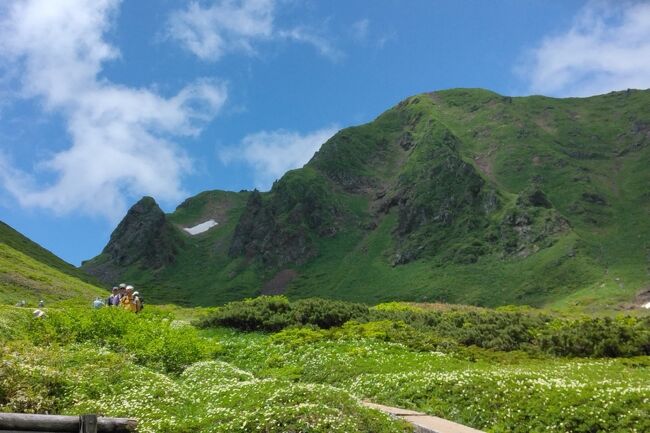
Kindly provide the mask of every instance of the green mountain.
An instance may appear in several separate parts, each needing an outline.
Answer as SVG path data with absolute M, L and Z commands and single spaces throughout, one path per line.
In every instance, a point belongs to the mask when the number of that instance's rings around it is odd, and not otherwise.
M 482 89 L 456 89 L 409 97 L 368 124 L 342 130 L 325 143 L 304 168 L 288 172 L 266 193 L 209 191 L 187 200 L 172 213 L 165 215 L 151 198 L 145 198 L 130 211 L 101 255 L 85 263 L 82 268 L 108 282 L 126 279 L 140 285 L 154 300 L 207 305 L 267 293 L 284 293 L 292 297 L 321 296 L 371 302 L 393 300 L 438 301 L 484 305 L 520 304 L 585 309 L 617 308 L 639 304 L 650 292 L 650 91 L 627 90 L 588 98 L 506 97 Z M 184 229 L 212 219 L 219 224 L 202 234 L 190 235 Z
M 83 298 L 89 301 L 96 296 L 104 296 L 108 293 L 98 287 L 96 279 L 58 257 L 27 238 L 3 222 L 0 222 L 0 303 L 15 303 L 24 299 L 29 305 L 34 306 L 42 299 L 48 302 L 72 298 Z

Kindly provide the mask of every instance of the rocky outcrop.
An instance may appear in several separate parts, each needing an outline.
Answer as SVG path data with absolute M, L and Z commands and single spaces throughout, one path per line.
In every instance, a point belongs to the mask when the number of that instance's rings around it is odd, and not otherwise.
M 459 139 L 442 125 L 431 125 L 428 133 L 421 136 L 408 164 L 399 176 L 393 195 L 384 199 L 379 208 L 382 212 L 388 212 L 393 206 L 397 208 L 398 222 L 394 233 L 396 240 L 396 251 L 393 261 L 394 265 L 404 264 L 425 256 L 437 255 L 441 253 L 448 254 L 453 248 L 448 245 L 459 237 L 464 237 L 469 233 L 482 233 L 489 224 L 489 215 L 501 206 L 501 202 L 496 192 L 480 175 L 473 165 L 463 160 L 458 151 Z
M 133 265 L 155 271 L 173 263 L 184 244 L 183 238 L 176 228 L 167 219 L 165 214 L 160 208 L 154 199 L 150 197 L 144 197 L 134 205 L 131 208 L 112 234 L 109 242 L 98 257 L 82 264 L 82 269 L 104 281 L 111 280 L 119 274 L 119 269 L 125 269 Z
M 567 232 L 570 228 L 568 221 L 564 218 L 553 208 L 547 208 L 527 206 L 519 200 L 516 207 L 505 213 L 496 231 L 497 235 L 488 240 L 498 243 L 502 247 L 502 256 L 509 256 L 526 257 L 552 245 L 556 240 L 557 235 Z
M 289 173 L 273 186 L 270 194 L 264 198 L 257 190 L 252 193 L 236 227 L 229 251 L 231 257 L 243 256 L 257 259 L 267 266 L 274 267 L 282 267 L 289 264 L 302 264 L 318 254 L 316 238 L 332 236 L 337 233 L 337 218 L 339 211 L 326 179 L 313 170 L 305 169 Z

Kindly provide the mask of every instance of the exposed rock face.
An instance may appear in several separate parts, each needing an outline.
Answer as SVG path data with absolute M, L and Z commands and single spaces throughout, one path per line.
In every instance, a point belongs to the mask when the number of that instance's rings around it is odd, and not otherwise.
M 274 185 L 270 195 L 266 199 L 257 191 L 253 192 L 235 230 L 229 251 L 230 257 L 244 256 L 259 259 L 264 265 L 281 267 L 290 264 L 301 264 L 314 257 L 318 252 L 314 238 L 331 236 L 337 233 L 337 207 L 328 188 L 327 181 L 315 172 L 308 170 L 301 172 L 291 172 Z
M 489 215 L 501 207 L 501 202 L 497 194 L 478 173 L 475 167 L 461 158 L 457 150 L 459 143 L 458 138 L 442 125 L 431 125 L 429 134 L 422 136 L 417 143 L 412 143 L 410 147 L 417 145 L 409 163 L 399 176 L 394 195 L 384 200 L 379 209 L 386 213 L 391 207 L 397 206 L 398 223 L 394 234 L 396 238 L 396 251 L 393 261 L 394 265 L 404 264 L 427 255 L 435 255 L 444 252 L 451 255 L 450 259 L 456 261 L 450 245 L 459 234 L 476 233 L 480 239 L 489 225 Z M 471 261 L 475 261 L 477 254 L 473 254 Z M 464 257 L 459 261 L 468 261 Z
M 551 246 L 555 241 L 555 236 L 570 230 L 569 223 L 553 208 L 545 208 L 528 206 L 519 199 L 516 207 L 505 214 L 498 228 L 498 237 L 494 237 L 492 240 L 499 243 L 503 250 L 502 254 L 508 256 L 526 257 L 544 248 Z
M 176 255 L 183 242 L 176 230 L 166 219 L 165 215 L 152 197 L 144 197 L 132 207 L 113 233 L 109 242 L 103 252 L 109 256 L 115 263 L 121 266 L 141 262 L 143 266 L 155 269 L 173 263 Z
M 466 161 L 460 153 L 463 143 L 444 123 L 431 119 L 421 124 L 422 116 L 393 113 L 376 121 L 386 125 L 384 135 L 378 136 L 363 127 L 342 131 L 327 143 L 302 172 L 292 172 L 276 183 L 268 197 L 257 193 L 251 197 L 235 231 L 229 255 L 259 258 L 265 266 L 278 267 L 304 263 L 318 254 L 316 238 L 337 233 L 337 212 L 331 189 L 368 197 L 373 200 L 374 218 L 379 219 L 392 210 L 397 211 L 397 224 L 393 232 L 394 246 L 392 265 L 402 265 L 421 258 L 436 256 L 444 262 L 474 263 L 482 256 L 489 254 L 524 257 L 553 244 L 555 235 L 568 230 L 568 223 L 554 209 L 544 192 L 534 185 L 522 192 L 514 203 L 505 198 L 492 183 L 485 179 L 471 162 Z M 377 226 L 375 221 L 359 223 L 364 230 L 374 230 Z M 333 156 L 346 154 L 342 160 Z M 415 99 L 404 107 L 417 103 Z M 504 215 L 495 218 L 497 211 Z
M 115 269 L 123 269 L 134 264 L 147 269 L 156 270 L 174 262 L 175 258 L 183 244 L 183 239 L 177 229 L 167 220 L 165 215 L 153 198 L 149 197 L 144 197 L 131 208 L 112 234 L 109 242 L 102 252 L 103 261 L 99 263 L 92 261 L 86 262 L 82 265 L 89 273 L 104 281 L 110 280 L 120 275 Z
M 465 302 L 491 302 L 495 286 L 511 302 L 540 302 L 562 291 L 538 293 L 558 283 L 568 291 L 592 284 L 615 263 L 647 270 L 648 211 L 650 204 L 648 161 L 650 157 L 650 91 L 608 94 L 583 100 L 574 98 L 562 101 L 544 97 L 510 98 L 479 89 L 459 89 L 408 98 L 367 124 L 342 130 L 326 142 L 304 167 L 288 172 L 265 193 L 207 191 L 185 202 L 167 217 L 146 200 L 136 206 L 119 226 L 104 253 L 87 263 L 83 268 L 116 273 L 156 288 L 166 301 L 176 301 L 181 287 L 200 303 L 223 302 L 264 290 L 270 294 L 281 290 L 283 278 L 265 284 L 282 270 L 296 269 L 301 275 L 288 286 L 295 294 L 330 293 L 336 296 L 349 296 L 348 290 L 359 290 L 375 302 L 391 296 L 433 296 Z M 190 227 L 213 218 L 220 226 L 194 238 L 173 227 Z M 413 281 L 396 281 L 391 265 L 412 268 Z M 483 269 L 489 269 L 494 278 L 481 279 Z M 513 278 L 513 270 L 521 265 L 522 273 Z M 542 251 L 541 260 L 526 260 Z M 454 274 L 467 268 L 468 276 Z

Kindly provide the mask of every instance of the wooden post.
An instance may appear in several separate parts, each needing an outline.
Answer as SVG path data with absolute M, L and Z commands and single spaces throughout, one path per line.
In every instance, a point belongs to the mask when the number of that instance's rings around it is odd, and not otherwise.
M 94 414 L 86 414 L 79 417 L 80 424 L 80 428 L 79 433 L 98 433 L 97 424 L 97 416 Z
M 91 415 L 94 419 L 90 418 L 86 419 L 82 416 L 41 415 L 35 414 L 0 413 L 0 433 L 9 432 L 27 432 L 70 433 L 132 433 L 136 431 L 137 421 L 132 419 L 122 418 L 107 418 Z M 94 428 L 94 430 L 82 430 L 84 423 L 90 428 Z

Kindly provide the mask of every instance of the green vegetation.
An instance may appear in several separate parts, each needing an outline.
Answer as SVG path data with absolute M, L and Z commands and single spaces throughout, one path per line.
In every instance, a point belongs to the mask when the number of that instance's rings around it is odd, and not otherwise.
M 305 299 L 292 302 L 281 296 L 251 299 L 227 304 L 199 321 L 201 327 L 225 326 L 245 331 L 261 331 L 274 332 L 295 326 L 312 326 L 324 329 L 344 327 L 333 332 L 307 333 L 300 331 L 296 336 L 300 338 L 304 336 L 330 338 L 345 335 L 373 336 L 403 344 L 414 349 L 431 350 L 441 347 L 451 350 L 455 347 L 476 347 L 501 351 L 523 351 L 535 355 L 542 353 L 560 356 L 595 357 L 610 357 L 650 355 L 650 316 L 643 317 L 621 316 L 616 318 L 596 317 L 566 318 L 528 309 L 472 309 L 453 307 L 445 309 L 422 308 L 399 303 L 381 304 L 372 308 L 363 305 L 323 299 Z
M 321 299 L 305 299 L 290 303 L 286 297 L 275 296 L 273 297 L 261 297 L 227 304 L 202 320 L 202 326 L 226 326 L 246 331 L 277 331 L 290 326 L 303 325 L 312 325 L 327 329 L 336 326 L 340 326 L 353 319 L 366 318 L 369 312 L 368 307 L 360 304 L 353 304 L 340 301 Z
M 649 429 L 650 351 L 648 318 L 621 317 L 606 319 L 551 315 L 531 309 L 509 308 L 497 310 L 451 305 L 388 303 L 369 308 L 359 304 L 313 299 L 290 302 L 281 297 L 270 297 L 229 304 L 212 312 L 150 306 L 139 316 L 119 309 L 66 306 L 47 308 L 45 318 L 33 319 L 28 309 L 0 306 L 0 411 L 76 414 L 90 412 L 138 418 L 142 433 L 167 432 L 366 432 L 371 433 L 408 432 L 408 427 L 360 404 L 360 399 L 423 411 L 491 432 L 641 432 Z M 172 314 L 188 317 L 193 313 L 207 328 L 199 329 Z M 241 328 L 270 330 L 246 332 L 221 326 L 225 323 Z
M 450 354 L 412 350 L 404 345 L 385 341 L 370 334 L 317 340 L 308 336 L 299 343 L 278 334 L 270 336 L 257 334 L 247 335 L 217 331 L 228 361 L 261 377 L 288 377 L 300 383 L 323 383 L 349 390 L 359 397 L 386 404 L 418 410 L 466 424 L 490 432 L 577 432 L 600 431 L 615 432 L 644 431 L 648 428 L 647 387 L 650 362 L 647 358 L 596 360 L 547 358 L 537 359 L 517 353 L 484 352 L 478 351 L 470 355 Z
M 344 129 L 326 142 L 305 167 L 285 174 L 268 193 L 232 193 L 209 191 L 189 199 L 165 219 L 177 229 L 215 218 L 220 226 L 195 237 L 179 231 L 186 244 L 173 254 L 171 263 L 153 267 L 141 262 L 118 269 L 119 278 L 134 282 L 151 294 L 150 300 L 191 305 L 213 305 L 263 294 L 284 294 L 294 299 L 314 296 L 375 303 L 396 300 L 461 303 L 488 306 L 523 304 L 586 312 L 608 311 L 637 306 L 650 285 L 648 254 L 650 196 L 646 190 L 650 180 L 650 91 L 618 92 L 587 98 L 506 97 L 481 89 L 455 89 L 410 97 L 366 125 Z M 104 254 L 89 263 L 111 263 L 113 259 Z
M 610 319 L 549 315 L 543 312 L 519 308 L 492 310 L 461 306 L 391 303 L 356 312 L 359 321 L 350 321 L 340 327 L 321 329 L 312 325 L 298 326 L 298 319 L 278 333 L 243 333 L 217 328 L 207 330 L 205 334 L 219 339 L 223 347 L 221 358 L 260 377 L 291 379 L 299 383 L 323 383 L 350 390 L 359 397 L 386 404 L 419 410 L 492 432 L 537 432 L 644 431 L 649 429 L 647 387 L 650 370 L 649 346 L 650 326 L 648 320 L 622 316 Z M 279 315 L 286 318 L 295 305 L 279 298 L 251 300 L 224 306 L 230 321 L 238 311 L 250 318 L 256 309 L 261 317 L 270 305 L 284 305 Z M 218 311 L 203 324 L 214 324 L 221 317 Z M 574 349 L 571 353 L 561 352 L 569 346 Z M 632 339 L 635 349 L 627 350 Z M 610 358 L 597 360 L 602 355 Z
M 408 427 L 360 404 L 361 399 L 419 410 L 493 432 L 650 432 L 650 316 L 637 306 L 650 294 L 650 192 L 650 91 L 626 91 L 584 99 L 510 98 L 479 89 L 458 89 L 411 97 L 364 126 L 344 129 L 330 139 L 304 168 L 289 172 L 267 192 L 204 192 L 183 202 L 172 214 L 164 214 L 152 198 L 144 198 L 129 211 L 102 253 L 82 266 L 103 281 L 135 283 L 148 302 L 139 316 L 117 309 L 91 310 L 86 301 L 106 294 L 83 273 L 0 223 L 0 305 L 47 300 L 46 317 L 34 320 L 31 308 L 0 306 L 0 411 L 67 413 L 94 412 L 139 418 L 143 432 L 406 432 Z M 193 237 L 182 229 L 215 219 L 217 226 Z
M 255 269 L 247 267 L 243 260 L 233 260 L 227 255 L 232 235 L 250 193 L 234 193 L 218 191 L 207 191 L 183 202 L 172 215 L 168 215 L 166 226 L 183 239 L 183 245 L 171 263 L 159 268 L 152 269 L 139 262 L 129 265 L 117 265 L 107 254 L 103 254 L 90 261 L 83 264 L 82 268 L 91 272 L 93 268 L 97 270 L 97 274 L 105 277 L 112 285 L 117 281 L 125 281 L 135 284 L 146 297 L 147 302 L 171 303 L 184 306 L 197 305 L 209 306 L 256 295 L 261 283 Z M 180 229 L 191 226 L 213 218 L 220 224 L 215 228 L 197 236 L 191 236 Z M 134 219 L 133 231 L 139 230 L 138 221 Z M 156 213 L 155 207 L 149 212 Z
M 35 307 L 40 299 L 48 303 L 72 298 L 81 299 L 88 303 L 96 296 L 106 297 L 107 292 L 74 276 L 57 268 L 40 261 L 15 249 L 4 243 L 0 242 L 0 303 L 14 304 L 25 299 L 28 305 Z
M 176 320 L 154 307 L 139 316 L 119 309 L 48 308 L 46 318 L 32 319 L 28 310 L 0 306 L 0 411 L 77 414 L 90 412 L 139 418 L 139 432 L 269 432 L 331 432 L 404 433 L 408 431 L 404 425 L 362 405 L 348 392 L 330 385 L 295 383 L 284 378 L 261 378 L 218 359 L 224 351 L 219 339 L 201 336 L 189 323 Z
M 88 283 L 96 285 L 97 281 L 92 277 L 74 266 L 64 261 L 57 256 L 42 247 L 21 234 L 0 220 L 0 243 L 4 244 L 10 248 L 23 254 L 42 264 Z
M 47 304 L 68 299 L 82 300 L 89 303 L 96 296 L 106 297 L 107 292 L 99 288 L 96 279 L 76 268 L 27 238 L 9 226 L 0 221 L 0 304 L 14 304 L 24 300 L 28 306 L 35 307 L 40 300 L 45 300 Z

